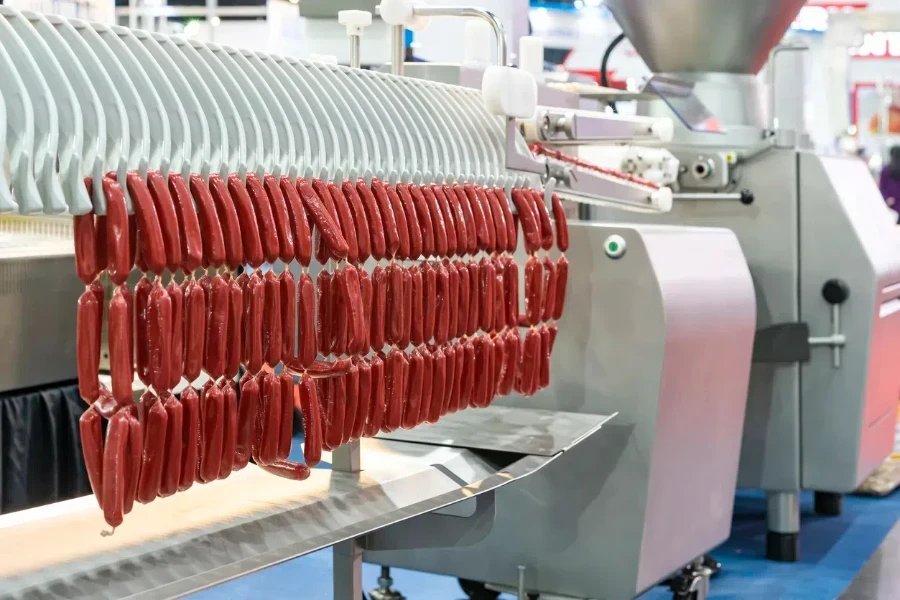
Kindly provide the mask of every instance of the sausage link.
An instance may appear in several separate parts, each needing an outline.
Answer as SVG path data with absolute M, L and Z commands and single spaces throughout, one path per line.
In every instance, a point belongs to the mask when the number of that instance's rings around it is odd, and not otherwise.
M 417 348 L 423 360 L 422 365 L 422 389 L 420 395 L 420 404 L 416 420 L 417 425 L 427 422 L 430 411 L 432 395 L 432 388 L 434 365 L 434 358 L 432 354 L 424 344 Z
M 362 354 L 366 353 L 367 328 L 359 272 L 353 265 L 347 264 L 343 269 L 344 273 L 343 282 L 346 305 L 345 309 L 348 316 L 348 354 Z
M 519 287 L 518 264 L 513 260 L 509 260 L 505 262 L 504 271 L 504 289 L 506 316 L 505 322 L 508 327 L 514 328 L 518 326 L 519 306 Z
M 99 272 L 97 256 L 97 239 L 93 212 L 73 216 L 73 229 L 74 235 L 76 271 L 77 275 L 86 286 L 91 284 Z
M 279 281 L 271 270 L 264 275 L 264 301 L 263 342 L 264 361 L 272 367 L 276 366 L 281 360 L 282 354 L 281 295 L 281 287 Z
M 423 280 L 423 318 L 422 329 L 424 342 L 428 342 L 433 338 L 435 334 L 437 303 L 437 273 L 428 261 L 421 263 L 421 269 Z
M 206 272 L 197 280 L 203 291 L 206 299 L 207 315 L 207 319 L 209 319 L 209 315 L 212 309 L 212 289 L 213 279 Z
M 396 201 L 391 200 L 388 192 L 380 180 L 373 178 L 371 185 L 371 191 L 375 200 L 383 229 L 385 248 L 384 258 L 391 258 L 395 256 L 403 258 L 409 255 L 408 225 L 398 196 L 391 188 L 390 192 Z M 405 248 L 401 243 L 401 235 L 405 240 Z M 373 226 L 373 220 L 370 216 L 370 227 Z M 373 256 L 374 252 L 375 240 L 373 236 Z M 401 214 L 396 216 L 395 211 Z M 365 195 L 360 191 L 365 199 Z M 403 255 L 398 256 L 398 252 Z
M 396 190 L 392 187 L 387 187 L 386 191 L 393 209 L 400 237 L 400 247 L 396 257 L 402 259 L 417 260 L 423 255 L 423 232 L 420 228 L 414 202 L 408 188 L 405 184 L 397 183 Z
M 332 277 L 329 272 L 323 270 L 318 273 L 316 282 L 317 292 L 317 306 L 316 339 L 318 350 L 324 357 L 332 352 L 331 343 L 331 324 L 332 320 L 331 309 L 331 283 Z
M 495 250 L 501 253 L 508 248 L 507 229 L 504 213 L 501 206 L 501 202 L 492 188 L 484 188 L 484 192 L 491 210 L 496 241 Z
M 386 374 L 386 397 L 387 402 L 382 430 L 387 433 L 395 431 L 400 428 L 402 421 L 408 363 L 405 354 L 394 347 L 388 355 L 385 368 Z
M 108 268 L 108 256 L 107 215 L 97 215 L 95 221 L 95 251 L 97 274 L 101 273 Z
M 102 185 L 107 204 L 106 227 L 107 253 L 107 270 L 114 285 L 118 286 L 125 283 L 132 266 L 132 262 L 130 250 L 130 241 L 129 220 L 123 192 L 119 184 L 114 180 L 105 176 L 102 180 Z
M 490 391 L 491 381 L 493 377 L 491 368 L 493 356 L 493 346 L 488 337 L 483 335 L 476 338 L 474 342 L 475 360 L 474 374 L 475 380 L 475 384 L 473 392 L 473 399 L 475 407 L 484 408 L 489 404 L 491 395 Z
M 256 377 L 249 372 L 245 372 L 240 381 L 240 396 L 238 408 L 236 430 L 236 442 L 235 446 L 233 470 L 241 470 L 248 464 L 251 456 L 253 435 L 260 394 L 260 389 Z
M 260 468 L 267 473 L 286 479 L 297 481 L 304 481 L 310 476 L 311 472 L 309 468 L 306 464 L 293 461 L 283 460 L 278 460 L 272 463 L 260 465 Z
M 456 244 L 455 243 L 456 255 L 461 256 L 467 252 L 467 243 L 468 235 L 465 217 L 460 204 L 459 199 L 453 189 L 450 185 L 445 184 L 441 186 L 442 192 L 448 203 L 448 207 L 454 223 Z
M 409 312 L 410 324 L 410 340 L 413 345 L 418 346 L 424 342 L 423 326 L 424 322 L 424 282 L 422 272 L 418 265 L 414 264 L 410 269 L 411 300 L 411 304 Z
M 200 398 L 200 459 L 198 465 L 198 480 L 202 483 L 208 483 L 218 478 L 222 458 L 224 427 L 224 397 L 220 388 L 208 381 L 203 387 Z
M 167 370 L 169 378 L 165 389 L 172 389 L 176 387 L 181 378 L 184 364 L 184 294 L 182 288 L 172 279 L 165 289 L 171 304 L 171 331 L 170 336 L 171 342 L 165 358 L 168 362 Z
M 326 402 L 328 419 L 327 417 L 328 426 L 326 437 L 329 446 L 333 449 L 337 448 L 342 444 L 344 429 L 344 421 L 346 417 L 347 387 L 346 377 L 338 377 L 329 380 L 329 382 L 326 386 L 327 393 Z
M 150 294 L 148 306 L 146 323 L 147 327 L 148 377 L 153 388 L 158 392 L 167 390 L 171 379 L 170 368 L 172 341 L 172 304 L 168 293 L 157 280 Z
M 280 416 L 279 421 L 280 429 L 277 436 L 278 440 L 278 447 L 276 456 L 278 460 L 286 460 L 290 453 L 292 443 L 293 429 L 294 389 L 294 382 L 293 378 L 289 372 L 285 371 L 279 376 L 280 388 Z
M 543 268 L 540 260 L 536 256 L 532 256 L 526 261 L 525 272 L 525 280 L 526 322 L 530 325 L 536 325 L 540 323 L 543 307 L 542 297 L 543 293 Z
M 147 184 L 136 171 L 129 171 L 126 177 L 126 185 L 131 198 L 140 233 L 140 252 L 149 269 L 158 275 L 166 268 L 166 259 L 165 244 L 158 216 Z
M 248 173 L 246 177 L 246 185 L 253 207 L 258 226 L 261 243 L 265 262 L 273 263 L 278 259 L 281 248 L 271 202 L 264 186 L 255 173 Z
M 550 381 L 550 360 L 552 344 L 551 339 L 551 334 L 549 330 L 546 326 L 542 326 L 539 331 L 541 340 L 540 351 L 540 361 L 538 389 L 545 389 L 549 387 Z
M 347 199 L 341 190 L 335 183 L 329 182 L 327 185 L 327 189 L 331 196 L 335 208 L 339 223 L 343 236 L 347 242 L 348 246 L 347 260 L 353 263 L 358 262 L 360 258 L 359 240 L 351 211 Z
M 208 375 L 214 380 L 222 376 L 225 372 L 228 341 L 228 335 L 229 309 L 230 301 L 228 285 L 222 277 L 213 277 L 212 289 L 209 299 L 209 307 L 206 331 L 206 339 L 204 357 L 204 367 Z
M 456 359 L 455 364 L 453 388 L 450 410 L 452 414 L 462 409 L 467 407 L 467 403 L 463 399 L 463 394 L 465 359 L 465 352 L 464 348 L 459 342 L 455 342 L 454 347 Z
M 468 254 L 474 255 L 478 248 L 478 240 L 473 211 L 466 193 L 463 187 L 459 183 L 453 184 L 452 189 L 457 200 L 465 227 L 465 251 L 459 254 L 469 253 Z
M 453 337 L 463 337 L 466 333 L 468 322 L 468 315 L 470 295 L 469 290 L 470 283 L 469 272 L 465 264 L 462 260 L 457 260 L 453 265 L 457 272 L 457 281 L 458 283 L 456 311 L 456 328 L 452 333 Z
M 281 360 L 286 362 L 293 358 L 297 328 L 296 320 L 297 302 L 295 281 L 290 271 L 285 269 L 278 277 L 278 281 L 280 293 L 281 351 Z
M 234 469 L 236 454 L 238 415 L 237 395 L 234 380 L 223 380 L 219 386 L 223 395 L 223 434 L 222 455 L 217 479 L 226 479 Z
M 346 392 L 345 409 L 343 429 L 341 440 L 343 445 L 351 441 L 360 404 L 359 391 L 359 371 L 357 366 L 354 364 L 344 378 L 346 385 Z
M 495 269 L 494 286 L 494 330 L 499 331 L 504 328 L 506 321 L 505 290 L 505 261 L 499 256 L 495 256 L 491 261 Z
M 262 278 L 254 273 L 248 283 L 248 291 L 249 301 L 246 309 L 245 330 L 244 338 L 247 349 L 247 369 L 254 375 L 259 372 L 263 365 L 266 349 L 264 345 L 264 325 L 267 317 L 266 312 L 267 299 L 266 286 Z
M 128 266 L 129 270 L 135 266 L 138 254 L 138 230 L 137 219 L 135 215 L 132 214 L 128 216 Z M 147 273 L 148 269 L 145 264 L 140 270 Z
M 470 336 L 474 335 L 479 328 L 481 307 L 480 304 L 480 266 L 472 259 L 466 264 L 469 276 L 469 298 L 467 320 L 466 335 Z
M 294 236 L 287 204 L 278 180 L 271 174 L 266 174 L 263 179 L 264 185 L 271 207 L 279 244 L 279 251 L 278 256 L 285 264 L 289 264 L 293 259 L 295 254 L 294 241 Z
M 260 268 L 264 260 L 261 238 L 253 203 L 248 192 L 249 186 L 244 183 L 236 173 L 231 173 L 227 179 L 227 190 L 232 202 L 228 202 L 232 207 L 238 223 L 237 229 L 232 231 L 231 236 L 236 232 L 240 235 L 230 243 L 240 243 L 243 259 L 254 269 Z M 210 188 L 214 187 L 214 181 L 218 180 L 215 187 L 219 187 L 221 180 L 215 175 L 210 177 Z M 233 212 L 229 207 L 228 212 Z
M 308 267 L 311 261 L 312 251 L 312 235 L 306 212 L 297 189 L 287 176 L 282 176 L 280 180 L 281 191 L 286 201 L 291 228 L 293 233 L 294 249 L 294 256 L 302 267 Z
M 424 360 L 421 354 L 417 349 L 413 349 L 410 354 L 409 361 L 409 370 L 408 383 L 406 391 L 402 422 L 402 428 L 407 429 L 411 429 L 418 424 L 418 418 L 421 405 Z
M 460 394 L 460 405 L 461 409 L 475 406 L 475 355 L 474 342 L 470 339 L 466 339 L 462 343 L 464 358 L 464 364 Z
M 476 236 L 477 244 L 476 249 L 483 251 L 487 249 L 489 242 L 488 224 L 483 207 L 473 184 L 467 183 L 463 187 L 469 208 L 472 213 Z M 473 250 L 469 254 L 476 254 Z
M 503 336 L 505 355 L 505 363 L 497 390 L 499 395 L 508 395 L 512 390 L 516 380 L 518 368 L 519 353 L 521 342 L 517 326 L 507 330 Z
M 544 194 L 538 190 L 531 190 L 531 196 L 533 199 L 536 214 L 538 215 L 541 235 L 541 246 L 544 250 L 548 250 L 552 248 L 554 239 L 552 226 L 549 214 L 544 198 Z
M 564 208 L 557 194 L 553 193 L 551 197 L 551 202 L 556 231 L 556 238 L 557 248 L 562 252 L 568 251 L 569 243 L 569 236 L 567 220 Z
M 103 312 L 106 305 L 106 296 L 104 284 L 98 279 L 90 284 L 89 289 L 97 301 L 98 307 L 98 318 L 95 322 L 96 330 L 96 339 L 102 340 L 103 320 Z M 130 292 L 127 287 L 122 291 L 127 291 L 126 300 L 129 303 L 131 298 Z
M 189 181 L 191 193 L 196 203 L 197 212 L 200 228 L 202 242 L 203 256 L 202 262 L 203 266 L 210 265 L 217 267 L 221 266 L 225 259 L 225 248 L 222 228 L 216 213 L 215 204 L 207 184 L 200 175 L 192 174 Z
M 492 340 L 494 344 L 493 369 L 491 392 L 492 396 L 500 395 L 500 390 L 507 365 L 506 360 L 505 338 L 500 334 L 493 336 Z
M 446 383 L 447 369 L 446 357 L 440 346 L 431 349 L 432 361 L 431 394 L 428 403 L 428 411 L 425 417 L 425 422 L 435 424 L 441 416 Z
M 363 308 L 364 322 L 365 326 L 363 347 L 360 354 L 367 354 L 370 348 L 370 329 L 372 316 L 373 288 L 372 280 L 367 271 L 359 268 L 360 292 Z
M 226 327 L 227 332 L 225 358 L 224 374 L 228 379 L 233 379 L 239 371 L 242 357 L 242 342 L 244 327 L 243 317 L 244 313 L 244 293 L 239 282 L 235 280 L 227 281 L 228 289 L 228 309 Z
M 149 297 L 153 286 L 146 277 L 142 277 L 135 287 L 134 298 L 135 322 L 134 327 L 135 349 L 136 368 L 139 379 L 146 386 L 150 386 L 148 331 L 147 313 L 149 306 Z
M 170 173 L 168 179 L 169 190 L 178 222 L 181 246 L 182 263 L 181 268 L 187 273 L 191 273 L 201 266 L 203 258 L 203 246 L 200 225 L 192 197 L 187 184 L 181 175 L 176 173 Z
M 152 392 L 146 391 L 140 399 L 142 418 L 141 423 L 143 431 L 143 448 L 136 500 L 144 504 L 152 502 L 158 495 L 165 459 L 165 446 L 168 417 L 161 401 Z
M 400 313 L 396 317 L 401 320 L 401 334 L 398 343 L 398 347 L 405 350 L 409 346 L 411 338 L 412 320 L 412 276 L 409 268 L 401 268 L 402 297 Z
M 491 205 L 483 187 L 476 185 L 475 188 L 476 198 L 481 205 L 485 220 L 487 236 L 487 241 L 485 251 L 492 253 L 497 250 L 497 238 L 494 219 Z
M 185 288 L 185 316 L 184 321 L 185 325 L 185 356 L 183 374 L 188 382 L 194 381 L 199 375 L 204 360 L 206 332 L 207 307 L 206 295 L 198 282 L 193 280 L 188 282 Z
M 131 354 L 131 347 L 129 346 L 131 323 L 128 304 L 122 290 L 122 285 L 114 290 L 109 309 L 109 331 L 108 340 L 110 360 L 110 368 L 113 396 L 122 405 L 132 401 L 133 366 Z
M 529 396 L 533 394 L 534 385 L 538 374 L 535 369 L 536 363 L 539 357 L 540 345 L 540 335 L 535 329 L 531 329 L 526 333 L 518 368 L 518 376 L 516 386 L 516 391 L 525 396 Z
M 392 263 L 387 270 L 388 281 L 387 290 L 387 310 L 385 318 L 386 322 L 386 338 L 389 344 L 399 344 L 403 336 L 403 326 L 406 318 L 405 311 L 403 280 L 404 269 L 397 263 Z
M 386 251 L 387 247 L 383 221 L 374 194 L 364 180 L 359 179 L 356 185 L 356 192 L 364 210 L 370 237 L 370 249 L 372 257 L 376 260 L 380 260 L 386 257 Z M 349 186 L 349 181 L 344 183 Z
M 368 415 L 370 411 L 372 380 L 371 382 L 372 374 L 370 365 L 363 359 L 359 359 L 356 363 L 356 367 L 358 371 L 358 399 L 350 437 L 351 441 L 355 441 L 363 437 L 367 422 Z
M 346 275 L 343 269 L 338 269 L 332 276 L 330 297 L 331 301 L 331 321 L 332 351 L 335 355 L 348 354 L 349 329 L 348 312 L 348 304 L 345 285 Z
M 191 487 L 195 479 L 199 457 L 200 431 L 200 408 L 198 395 L 194 387 L 188 386 L 182 391 L 180 399 L 183 411 L 182 442 L 182 449 L 180 473 L 178 491 L 183 491 Z
M 434 250 L 433 254 L 438 257 L 443 257 L 448 256 L 448 237 L 447 226 L 435 195 L 431 188 L 426 185 L 417 188 L 424 198 L 427 209 L 432 225 L 434 237 Z M 415 199 L 417 186 L 411 186 Z
M 495 295 L 494 290 L 496 272 L 493 264 L 484 256 L 479 263 L 479 305 L 480 309 L 479 316 L 480 329 L 486 332 L 491 332 L 494 328 L 494 319 L 495 315 L 494 302 Z
M 317 352 L 316 348 L 315 299 L 315 289 L 312 279 L 308 273 L 302 273 L 298 287 L 298 305 L 297 334 L 298 345 L 297 356 L 300 363 L 304 368 L 309 365 L 315 360 Z
M 549 321 L 553 316 L 555 309 L 557 274 L 556 262 L 546 256 L 543 261 L 543 300 L 542 321 Z
M 137 407 L 133 403 L 119 412 L 127 413 L 128 435 L 125 454 L 125 479 L 124 514 L 129 514 L 132 510 L 137 493 L 143 453 L 143 444 L 142 425 L 137 416 Z
M 416 215 L 416 219 L 422 234 L 422 253 L 425 257 L 434 256 L 436 252 L 436 237 L 435 224 L 425 196 L 417 185 L 409 185 L 408 192 L 412 200 L 412 204 L 415 209 Z M 404 190 L 404 184 L 398 184 L 398 190 Z
M 128 414 L 124 411 L 119 411 L 112 417 L 108 428 L 103 457 L 102 495 L 104 518 L 109 525 L 114 528 L 119 526 L 123 521 L 124 513 L 126 457 L 126 451 L 128 440 Z
M 373 297 L 371 313 L 370 330 L 370 342 L 372 347 L 376 352 L 381 350 L 385 344 L 385 320 L 387 313 L 387 294 L 388 282 L 387 271 L 380 266 L 376 266 L 372 273 L 373 287 Z
M 528 254 L 532 254 L 538 250 L 541 246 L 541 231 L 539 223 L 539 218 L 535 212 L 534 203 L 528 191 L 524 189 L 518 188 L 512 190 L 512 200 L 517 212 L 522 228 L 526 251 Z
M 95 294 L 88 287 L 79 298 L 77 312 L 77 330 L 76 334 L 77 364 L 80 397 L 90 405 L 100 396 L 99 371 L 100 349 L 101 341 L 98 326 L 102 318 L 101 307 Z
M 298 182 L 298 190 L 305 205 L 316 226 L 316 233 L 314 242 L 316 259 L 323 264 L 328 260 L 329 255 L 337 260 L 347 259 L 349 248 L 349 242 L 341 231 L 341 227 L 333 200 L 326 183 L 318 179 L 312 180 L 312 187 L 301 188 L 301 182 L 306 183 L 301 178 Z M 330 221 L 323 217 L 317 219 L 320 210 L 323 215 L 328 215 Z M 311 188 L 312 196 L 308 196 Z M 317 204 L 313 199 L 313 195 L 317 201 Z M 344 249 L 348 251 L 337 252 Z M 313 213 L 311 209 L 317 212 Z
M 448 271 L 444 264 L 438 262 L 436 270 L 435 316 L 434 340 L 438 344 L 445 344 L 449 338 L 450 312 L 451 312 L 450 279 Z
M 517 244 L 517 231 L 516 227 L 507 197 L 503 188 L 499 187 L 495 187 L 493 191 L 501 211 L 506 229 L 506 238 L 507 242 L 506 249 L 509 252 L 514 252 Z M 497 250 L 502 251 L 502 246 Z
M 79 418 L 79 428 L 83 458 L 91 487 L 99 506 L 103 509 L 104 505 L 102 500 L 103 484 L 103 443 L 101 417 L 91 406 Z
M 166 437 L 165 435 L 162 475 L 159 487 L 159 497 L 167 497 L 177 492 L 181 472 L 183 427 L 183 406 L 171 393 L 167 393 L 165 400 L 162 404 L 167 416 Z
M 431 189 L 441 213 L 445 227 L 447 242 L 447 248 L 445 256 L 450 257 L 454 256 L 457 252 L 457 241 L 456 226 L 453 213 L 450 206 L 449 201 L 441 186 L 436 184 L 432 184 Z
M 453 387 L 455 379 L 456 361 L 456 353 L 453 345 L 448 345 L 443 348 L 446 366 L 446 372 L 444 388 L 444 394 L 441 406 L 441 416 L 447 415 L 450 411 L 450 406 L 453 399 L 454 392 Z
M 304 430 L 304 459 L 308 467 L 312 468 L 320 462 L 322 454 L 322 427 L 319 403 L 315 382 L 312 378 L 304 375 L 300 380 L 299 389 L 300 401 Z
M 150 170 L 147 174 L 147 186 L 158 220 L 164 245 L 164 252 L 168 269 L 173 273 L 180 268 L 182 261 L 182 249 L 178 222 L 173 201 L 168 189 L 166 179 L 156 170 Z
M 374 355 L 369 361 L 371 375 L 370 398 L 368 408 L 368 414 L 364 431 L 364 437 L 374 437 L 381 429 L 383 423 L 385 408 L 385 366 L 383 361 L 378 355 Z
M 555 320 L 559 320 L 562 316 L 564 309 L 566 294 L 568 271 L 568 262 L 565 256 L 561 256 L 558 260 L 557 265 L 557 274 L 553 318 Z
M 489 379 L 486 395 L 483 399 L 483 403 L 485 407 L 490 405 L 496 395 L 496 388 L 497 382 L 495 378 L 496 371 L 494 365 L 496 354 L 494 340 L 490 337 L 486 337 L 485 341 L 486 349 L 488 356 L 488 365 L 487 372 Z
M 358 262 L 365 263 L 371 255 L 370 230 L 368 220 L 363 205 L 362 201 L 354 185 L 348 180 L 343 180 L 341 187 L 341 191 L 348 204 L 357 237 L 358 253 Z
M 456 337 L 459 316 L 458 312 L 459 290 L 459 274 L 456 266 L 447 259 L 442 262 L 448 273 L 449 283 L 447 310 L 448 316 L 448 340 Z
M 217 173 L 209 176 L 209 190 L 215 206 L 218 220 L 222 229 L 225 254 L 225 262 L 229 269 L 235 270 L 244 263 L 244 255 L 241 228 L 235 203 L 225 183 Z

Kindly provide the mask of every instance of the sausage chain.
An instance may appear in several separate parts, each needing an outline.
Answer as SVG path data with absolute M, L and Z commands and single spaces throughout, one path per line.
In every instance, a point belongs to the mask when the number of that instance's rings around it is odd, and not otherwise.
M 81 422 L 85 458 L 93 490 L 110 526 L 117 527 L 136 499 L 145 503 L 228 475 L 253 461 L 267 472 L 298 480 L 306 479 L 323 454 L 353 440 L 433 422 L 460 409 L 489 406 L 494 397 L 516 391 L 527 396 L 549 384 L 549 359 L 564 301 L 568 262 L 535 255 L 553 246 L 553 229 L 541 195 L 526 189 L 512 189 L 513 215 L 504 190 L 469 184 L 424 185 L 357 180 L 339 183 L 255 174 L 183 178 L 151 172 L 146 179 L 129 172 L 126 183 L 136 214 L 127 216 L 121 184 L 110 174 L 102 180 L 108 215 L 75 217 L 76 267 L 86 286 L 78 305 L 78 361 L 81 396 L 91 405 Z M 115 286 L 108 312 L 111 392 L 97 380 L 105 298 L 100 278 L 104 270 Z M 289 461 L 294 405 L 299 405 L 305 427 L 304 462 Z M 524 270 L 526 311 L 519 315 L 519 268 L 512 255 L 518 245 L 518 220 L 529 257 Z M 568 244 L 562 205 L 553 197 L 557 247 L 564 252 Z M 131 390 L 135 370 L 147 390 L 135 406 Z M 135 264 L 142 275 L 132 292 L 125 281 Z M 335 265 L 310 277 L 311 259 Z M 172 392 L 182 377 L 189 383 L 177 400 Z M 105 441 L 101 437 L 101 417 L 111 420 Z M 301 268 L 297 280 L 287 267 L 295 261 Z M 209 380 L 196 389 L 202 371 Z M 523 341 L 518 327 L 528 327 Z

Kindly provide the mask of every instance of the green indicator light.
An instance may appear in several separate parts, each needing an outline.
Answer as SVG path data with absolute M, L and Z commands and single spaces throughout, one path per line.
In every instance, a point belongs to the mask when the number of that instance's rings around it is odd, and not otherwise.
M 618 244 L 615 242 L 610 242 L 609 246 L 609 250 L 612 252 L 617 252 L 618 250 Z

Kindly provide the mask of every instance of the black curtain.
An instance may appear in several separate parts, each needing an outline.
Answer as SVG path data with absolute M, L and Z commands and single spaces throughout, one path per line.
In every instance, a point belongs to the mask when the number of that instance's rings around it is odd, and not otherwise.
M 0 513 L 5 513 L 81 496 L 91 492 L 83 461 L 78 421 L 88 406 L 79 398 L 77 382 L 72 381 L 48 387 L 20 390 L 0 394 Z

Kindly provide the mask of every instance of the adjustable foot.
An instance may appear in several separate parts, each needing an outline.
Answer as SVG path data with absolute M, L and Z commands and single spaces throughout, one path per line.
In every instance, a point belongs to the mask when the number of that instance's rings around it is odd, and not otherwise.
M 399 592 L 392 588 L 393 581 L 390 575 L 390 568 L 382 565 L 381 570 L 381 574 L 378 580 L 379 587 L 369 592 L 371 600 L 405 600 L 405 597 Z
M 710 579 L 715 573 L 713 567 L 720 569 L 720 564 L 707 556 L 703 556 L 685 567 L 666 582 L 673 594 L 673 600 L 706 600 L 709 593 Z
M 843 494 L 827 492 L 814 492 L 814 513 L 821 516 L 838 516 L 842 513 L 843 499 Z
M 799 560 L 799 533 L 781 533 L 768 530 L 766 544 L 766 557 L 770 560 L 782 562 L 795 562 Z

